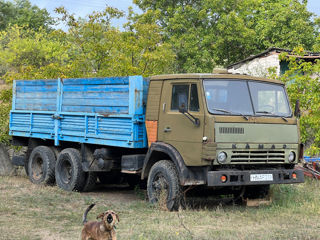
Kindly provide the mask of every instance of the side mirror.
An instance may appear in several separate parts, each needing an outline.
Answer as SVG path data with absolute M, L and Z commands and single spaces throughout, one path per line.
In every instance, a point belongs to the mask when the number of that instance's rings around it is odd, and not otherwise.
M 298 98 L 296 101 L 294 115 L 298 118 L 299 118 L 301 114 L 300 111 L 300 102 Z

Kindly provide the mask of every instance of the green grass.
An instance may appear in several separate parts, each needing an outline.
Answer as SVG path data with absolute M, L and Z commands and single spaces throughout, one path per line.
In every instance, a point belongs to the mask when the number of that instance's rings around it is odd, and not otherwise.
M 236 206 L 219 202 L 212 202 L 208 199 L 202 199 L 201 207 L 177 212 L 168 212 L 160 210 L 143 200 L 143 192 L 139 190 L 131 190 L 122 187 L 118 188 L 111 187 L 100 189 L 91 193 L 64 192 L 57 187 L 47 187 L 31 184 L 26 177 L 0 177 L 0 239 L 8 240 L 13 239 L 44 239 L 49 240 L 58 239 L 79 239 L 83 212 L 89 204 L 93 202 L 97 204 L 89 213 L 88 218 L 92 221 L 101 212 L 107 209 L 112 209 L 118 213 L 120 217 L 116 232 L 118 239 L 253 239 L 320 239 L 320 182 L 309 180 L 303 184 L 295 185 L 279 185 L 273 186 L 271 192 L 273 203 L 269 206 L 249 208 L 244 206 Z

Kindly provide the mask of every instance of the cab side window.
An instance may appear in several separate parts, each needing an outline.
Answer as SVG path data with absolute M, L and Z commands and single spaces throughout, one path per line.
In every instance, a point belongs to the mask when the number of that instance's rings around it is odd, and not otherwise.
M 183 85 L 173 85 L 172 89 L 172 93 L 171 110 L 179 110 L 179 107 L 185 107 L 183 108 L 188 109 L 191 111 L 199 111 L 199 102 L 198 98 L 197 85 L 195 84 L 187 84 Z
M 188 108 L 188 103 L 189 89 L 189 85 L 173 85 L 172 92 L 171 110 L 179 110 L 179 107 L 183 107 Z

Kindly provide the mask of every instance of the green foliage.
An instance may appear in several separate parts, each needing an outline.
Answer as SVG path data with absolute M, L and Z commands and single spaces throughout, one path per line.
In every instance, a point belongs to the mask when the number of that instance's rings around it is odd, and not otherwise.
M 65 50 L 66 50 L 67 46 L 62 37 L 64 34 L 58 31 L 47 33 L 44 29 L 40 28 L 37 32 L 31 29 L 24 29 L 16 25 L 11 27 L 6 31 L 0 32 L 0 65 L 2 65 L 2 78 L 9 82 L 16 79 L 54 78 L 60 76 L 65 71 L 65 67 L 64 63 L 67 61 L 68 55 Z
M 69 76 L 112 76 L 135 75 L 142 75 L 147 76 L 154 74 L 171 72 L 171 66 L 173 65 L 174 55 L 169 44 L 163 42 L 161 32 L 159 26 L 155 24 L 155 19 L 151 17 L 139 18 L 135 18 L 130 15 L 126 26 L 126 30 L 121 32 L 116 28 L 111 26 L 110 19 L 122 17 L 123 13 L 116 9 L 108 7 L 102 12 L 94 13 L 89 16 L 89 20 L 79 19 L 75 19 L 73 15 L 68 14 L 65 9 L 60 8 L 56 11 L 62 15 L 61 19 L 69 26 L 69 32 L 66 36 L 66 40 L 70 45 L 68 50 L 70 61 L 69 67 L 70 71 Z
M 42 28 L 36 31 L 29 28 L 25 29 L 16 25 L 9 28 L 5 31 L 0 32 L 0 74 L 8 83 L 15 79 L 27 79 L 69 77 L 112 76 L 135 75 L 140 74 L 145 76 L 156 74 L 172 72 L 172 67 L 174 59 L 174 55 L 169 44 L 163 42 L 160 27 L 155 23 L 156 19 L 151 16 L 143 18 L 130 17 L 125 31 L 121 31 L 111 26 L 111 19 L 123 16 L 123 13 L 116 9 L 107 7 L 104 11 L 94 13 L 88 16 L 88 20 L 82 19 L 76 19 L 63 8 L 56 9 L 61 16 L 61 20 L 65 22 L 69 28 L 68 33 L 57 30 L 49 32 Z
M 171 48 L 171 45 L 163 40 L 163 36 L 161 28 L 156 24 L 157 18 L 152 14 L 146 14 L 142 17 L 137 17 L 130 9 L 130 14 L 128 18 L 128 22 L 126 25 L 126 30 L 122 34 L 122 44 L 119 49 L 121 53 L 121 58 L 124 62 L 118 66 L 122 75 L 138 74 L 148 76 L 158 74 L 163 74 L 172 73 L 175 59 L 175 55 Z
M 11 101 L 12 93 L 11 89 L 4 89 L 0 90 L 0 124 L 0 142 L 8 144 L 9 142 L 8 132 L 9 128 L 9 118 L 8 114 L 11 108 Z
M 31 29 L 36 30 L 43 28 L 47 30 L 51 30 L 51 26 L 54 22 L 53 18 L 49 14 L 46 9 L 41 9 L 36 6 L 31 4 L 29 0 L 16 0 L 12 1 L 0 0 L 0 31 L 5 30 L 8 26 L 16 24 L 19 26 L 24 26 Z
M 274 46 L 282 48 L 292 49 L 297 46 L 302 46 L 306 49 L 311 50 L 318 32 L 317 31 L 317 23 L 312 20 L 313 14 L 307 10 L 307 1 L 291 0 L 260 0 L 256 12 L 252 25 L 256 33 L 256 44 L 259 50 Z
M 318 21 L 312 19 L 313 14 L 307 11 L 306 5 L 306 1 L 290 0 L 199 0 L 195 1 L 185 0 L 162 0 L 158 1 L 144 0 L 135 0 L 134 2 L 145 12 L 141 15 L 148 14 L 156 15 L 159 23 L 163 28 L 168 41 L 173 45 L 177 58 L 176 72 L 211 72 L 215 65 L 227 65 L 243 59 L 248 56 L 262 51 L 273 46 L 291 49 L 296 46 L 300 45 L 307 49 L 311 49 L 317 33 Z
M 289 96 L 292 106 L 294 106 L 297 99 L 299 99 L 301 111 L 300 126 L 301 141 L 306 144 L 307 149 L 307 154 L 312 155 L 318 155 L 320 152 L 320 87 L 319 77 L 320 63 L 318 60 L 315 64 L 303 60 L 303 59 L 292 56 L 288 57 L 288 54 L 282 54 L 281 59 L 289 62 L 289 70 L 279 79 L 286 83 Z M 301 47 L 294 50 L 295 55 L 303 57 L 304 51 Z
M 68 76 L 76 77 L 93 76 L 102 76 L 101 72 L 102 70 L 111 69 L 113 64 L 113 58 L 117 57 L 115 49 L 121 38 L 121 34 L 119 30 L 111 26 L 110 22 L 112 18 L 120 18 L 124 13 L 112 8 L 107 8 L 102 12 L 94 13 L 89 16 L 89 20 L 79 19 L 75 19 L 73 15 L 71 15 L 63 8 L 59 8 L 55 11 L 61 15 L 61 20 L 65 22 L 69 28 L 69 32 L 66 35 L 66 41 L 68 42 L 69 66 L 70 72 Z M 107 76 L 112 75 L 112 72 L 108 72 Z

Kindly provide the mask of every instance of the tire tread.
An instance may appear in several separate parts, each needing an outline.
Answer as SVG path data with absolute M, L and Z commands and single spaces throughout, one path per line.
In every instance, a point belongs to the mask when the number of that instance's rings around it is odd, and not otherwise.
M 56 159 L 55 155 L 50 147 L 44 146 L 36 146 L 32 151 L 29 158 L 28 163 L 28 173 L 32 173 L 32 158 L 38 153 L 41 157 L 43 160 L 43 166 L 45 167 L 44 172 L 45 175 L 42 181 L 40 182 L 32 178 L 32 174 L 28 174 L 29 176 L 30 181 L 36 184 L 41 184 L 41 183 L 49 185 L 53 185 L 55 182 L 55 167 Z
M 79 150 L 72 148 L 66 148 L 60 152 L 56 165 L 56 175 L 57 185 L 61 188 L 67 191 L 82 191 L 84 187 L 85 183 L 85 175 L 82 169 L 81 162 L 81 156 Z M 62 158 L 64 154 L 68 154 L 73 166 L 73 170 L 72 173 L 76 175 L 73 175 L 73 181 L 68 185 L 64 184 L 60 179 L 60 175 L 59 171 Z
M 175 210 L 174 211 L 178 210 L 181 202 L 181 188 L 179 182 L 178 174 L 175 166 L 173 162 L 168 160 L 160 160 L 153 165 L 149 173 L 147 188 L 148 190 L 148 194 L 149 200 L 150 200 L 152 196 L 150 188 L 151 181 L 150 176 L 152 176 L 154 171 L 165 171 L 163 172 L 170 177 L 167 180 L 169 185 L 170 184 L 172 189 L 171 194 L 172 194 L 171 198 L 173 202 L 174 203 L 170 204 L 170 198 L 167 203 L 167 207 L 169 211 Z

